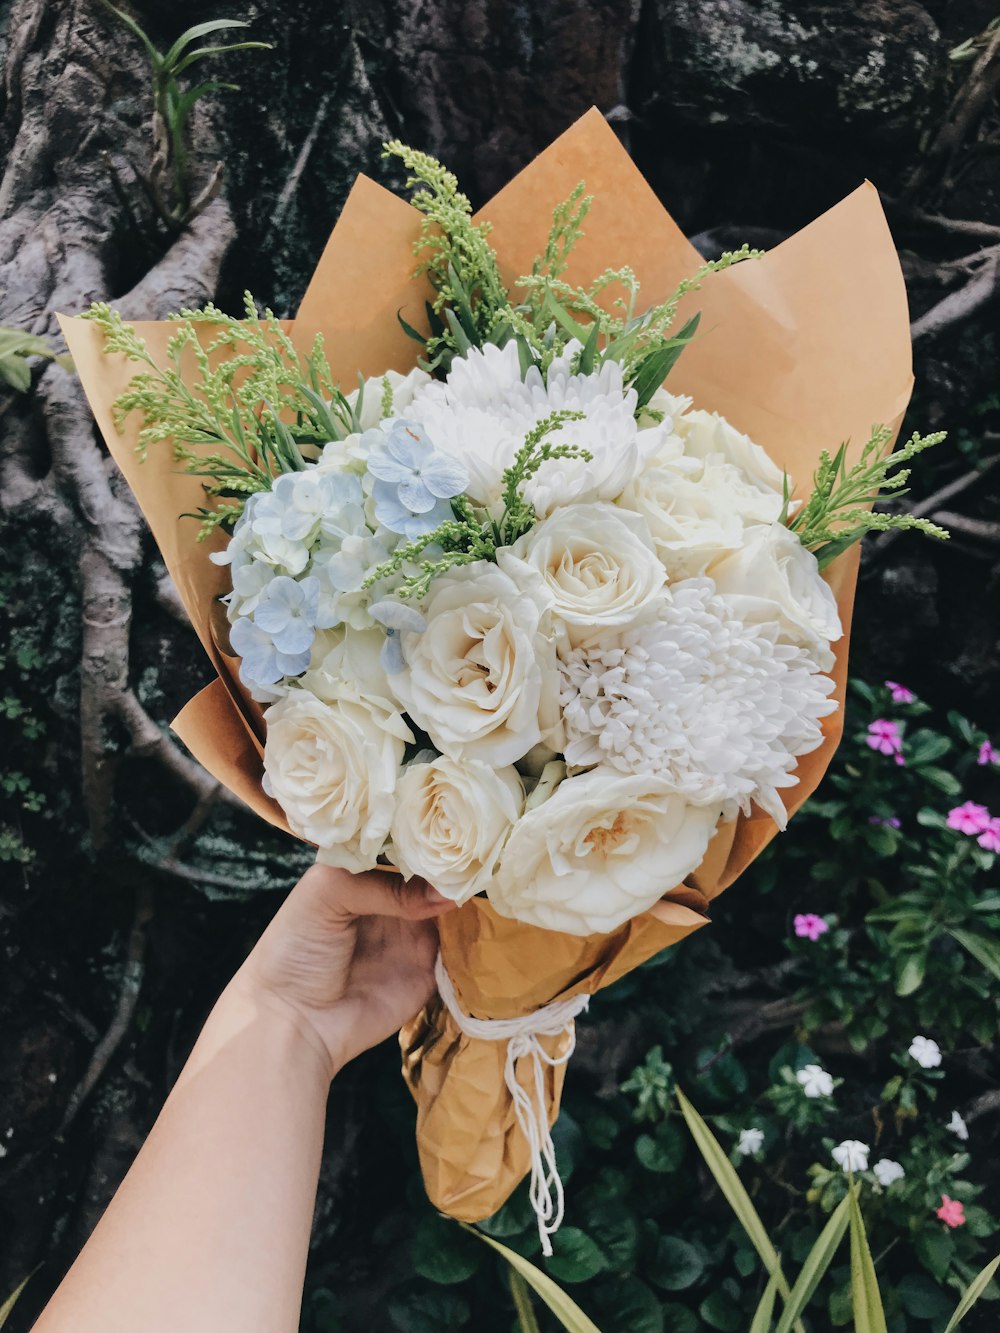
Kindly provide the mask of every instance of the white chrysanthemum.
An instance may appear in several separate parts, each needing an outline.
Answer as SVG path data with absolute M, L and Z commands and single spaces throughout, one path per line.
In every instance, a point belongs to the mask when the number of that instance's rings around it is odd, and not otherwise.
M 517 346 L 512 342 L 501 349 L 491 344 L 455 359 L 446 381 L 429 384 L 416 394 L 407 415 L 424 426 L 436 448 L 461 460 L 471 473 L 467 492 L 474 501 L 500 512 L 502 472 L 511 465 L 529 430 L 558 410 L 581 411 L 584 419 L 569 422 L 546 437 L 549 442 L 575 444 L 592 455 L 591 459 L 558 459 L 545 462 L 523 491 L 541 517 L 569 502 L 609 501 L 616 498 L 638 471 L 643 459 L 656 451 L 671 429 L 668 422 L 640 431 L 635 420 L 636 391 L 624 388 L 621 366 L 609 360 L 591 375 L 571 374 L 571 361 L 580 344 L 571 342 L 549 368 L 545 380 L 534 366 L 522 381 Z
M 776 642 L 766 626 L 742 624 L 708 578 L 677 582 L 664 595 L 663 610 L 655 620 L 602 636 L 569 652 L 561 665 L 563 684 L 561 697 L 567 734 L 566 761 L 573 766 L 607 765 L 624 772 L 661 775 L 692 804 L 721 806 L 727 819 L 756 801 L 783 828 L 787 817 L 777 789 L 795 785 L 794 759 L 815 749 L 823 740 L 819 720 L 836 709 L 832 680 L 821 674 L 808 650 Z

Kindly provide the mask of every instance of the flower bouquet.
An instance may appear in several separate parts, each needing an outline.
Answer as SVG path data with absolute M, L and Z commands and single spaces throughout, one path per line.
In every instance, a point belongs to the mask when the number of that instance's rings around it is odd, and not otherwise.
M 872 526 L 929 524 L 869 512 L 876 493 L 906 480 L 895 468 L 940 437 L 916 437 L 889 454 L 910 390 L 907 313 L 899 268 L 873 189 L 863 188 L 766 258 L 745 248 L 702 263 L 662 210 L 599 115 L 590 112 L 475 218 L 455 179 L 431 159 L 393 142 L 418 191 L 408 206 L 361 177 L 291 326 L 248 304 L 239 321 L 210 306 L 162 325 L 128 325 L 107 305 L 63 327 L 105 438 L 138 496 L 219 679 L 186 707 L 174 727 L 205 766 L 265 817 L 317 846 L 320 861 L 357 871 L 388 863 L 464 905 L 441 924 L 440 996 L 402 1032 L 405 1076 L 418 1102 L 418 1137 L 427 1190 L 438 1207 L 468 1221 L 491 1215 L 528 1170 L 544 1249 L 563 1212 L 550 1134 L 577 1015 L 594 991 L 705 923 L 709 901 L 736 877 L 816 785 L 838 741 L 858 538 Z

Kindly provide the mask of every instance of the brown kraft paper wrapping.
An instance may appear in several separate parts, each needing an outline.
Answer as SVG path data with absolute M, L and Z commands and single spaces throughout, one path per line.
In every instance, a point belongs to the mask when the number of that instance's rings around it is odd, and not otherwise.
M 700 309 L 700 330 L 670 378 L 671 391 L 692 395 L 696 406 L 721 413 L 765 448 L 803 494 L 823 449 L 834 450 L 846 439 L 858 450 L 877 422 L 898 431 L 912 386 L 907 302 L 896 253 L 874 188 L 867 183 L 763 258 L 714 274 L 682 303 L 679 321 Z M 684 886 L 669 886 L 654 908 L 610 934 L 581 939 L 500 918 L 485 899 L 474 899 L 440 921 L 442 956 L 464 1010 L 479 1019 L 514 1017 L 581 992 L 593 993 L 706 923 L 708 903 L 736 879 L 777 831 L 773 821 L 757 812 L 719 829 L 702 864 Z M 134 452 L 140 421 L 133 416 L 119 435 L 110 408 L 136 368 L 103 353 L 100 329 L 85 320 L 62 319 L 66 340 L 107 445 L 139 500 L 175 584 L 219 676 L 175 718 L 174 730 L 204 766 L 266 820 L 287 830 L 282 812 L 261 790 L 263 716 L 238 680 L 238 661 L 227 655 L 218 599 L 227 575 L 208 560 L 212 544 L 196 543 L 194 521 L 178 517 L 201 503 L 199 479 L 180 472 L 165 447 L 140 464 Z M 553 208 L 582 179 L 594 202 L 565 278 L 585 283 L 607 268 L 629 264 L 642 281 L 641 306 L 661 302 L 701 262 L 597 111 L 588 112 L 483 208 L 506 280 L 528 270 L 544 244 Z M 465 1221 L 479 1221 L 497 1211 L 529 1168 L 528 1154 L 503 1079 L 504 1045 L 461 1036 L 437 998 L 401 1032 L 404 1075 L 416 1101 L 418 1146 L 428 1196 L 439 1209 Z M 415 209 L 364 177 L 358 177 L 289 331 L 302 350 L 322 331 L 334 377 L 347 389 L 362 375 L 413 368 L 419 350 L 398 327 L 397 311 L 419 326 L 428 287 L 411 276 L 420 218 Z M 815 790 L 840 739 L 858 551 L 855 546 L 827 569 L 844 625 L 833 672 L 841 710 L 824 720 L 824 744 L 797 764 L 798 785 L 785 794 L 790 814 Z M 557 1115 L 565 1065 L 546 1070 L 550 1124 Z M 171 324 L 138 325 L 154 356 L 162 356 Z M 542 1038 L 550 1054 L 567 1038 Z

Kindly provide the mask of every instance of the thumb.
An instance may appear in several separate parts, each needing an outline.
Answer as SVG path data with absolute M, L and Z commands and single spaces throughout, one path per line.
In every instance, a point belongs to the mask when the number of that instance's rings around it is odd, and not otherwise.
M 439 893 L 424 880 L 416 876 L 406 881 L 400 873 L 386 870 L 376 870 L 353 874 L 340 868 L 316 864 L 308 870 L 292 893 L 309 902 L 312 909 L 341 920 L 364 916 L 381 916 L 415 920 L 439 917 L 454 909 L 458 904 Z

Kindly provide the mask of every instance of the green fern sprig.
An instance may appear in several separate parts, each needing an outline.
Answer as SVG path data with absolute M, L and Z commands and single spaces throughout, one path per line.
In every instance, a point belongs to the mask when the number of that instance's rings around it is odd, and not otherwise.
M 783 520 L 807 549 L 813 550 L 821 569 L 870 531 L 915 530 L 939 539 L 947 539 L 950 534 L 942 527 L 926 519 L 907 514 L 892 514 L 870 510 L 868 506 L 880 500 L 900 498 L 907 493 L 905 486 L 911 470 L 900 466 L 946 438 L 946 431 L 923 435 L 915 432 L 901 448 L 887 454 L 882 453 L 893 435 L 889 428 L 879 425 L 874 428 L 856 463 L 849 468 L 847 464 L 847 444 L 842 444 L 834 455 L 823 450 L 814 476 L 811 494 L 799 510 L 789 519 L 790 491 L 786 477 Z
M 277 475 L 303 469 L 319 455 L 322 445 L 359 429 L 360 401 L 353 408 L 334 384 L 319 335 L 307 355 L 301 356 L 270 309 L 260 313 L 247 292 L 244 319 L 234 319 L 212 304 L 198 310 L 184 309 L 174 318 L 182 321 L 167 342 L 166 364 L 160 367 L 135 329 L 106 303 L 95 303 L 84 317 L 98 324 L 105 335 L 104 352 L 120 354 L 143 367 L 113 404 L 114 421 L 120 430 L 130 413 L 140 412 L 143 422 L 136 446 L 141 458 L 151 447 L 169 441 L 184 470 L 204 478 L 206 495 L 215 502 L 199 510 L 202 540 L 219 526 L 232 527 L 248 494 L 269 489 Z M 203 342 L 198 327 L 212 329 Z

